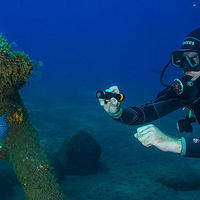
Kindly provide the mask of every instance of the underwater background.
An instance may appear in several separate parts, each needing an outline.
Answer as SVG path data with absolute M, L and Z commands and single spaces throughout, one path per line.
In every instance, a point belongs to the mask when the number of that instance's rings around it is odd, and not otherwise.
M 102 152 L 100 160 L 106 168 L 94 174 L 83 176 L 66 176 L 60 184 L 68 200 L 141 200 L 176 199 L 185 200 L 198 199 L 200 194 L 200 163 L 199 159 L 183 158 L 175 154 L 162 152 L 154 148 L 145 148 L 132 137 L 138 127 L 120 124 L 110 118 L 100 106 L 95 96 L 97 90 L 107 88 L 113 85 L 117 85 L 126 98 L 122 105 L 141 105 L 153 99 L 159 91 L 163 88 L 159 81 L 161 71 L 170 58 L 170 53 L 179 48 L 185 36 L 200 25 L 200 2 L 196 0 L 173 0 L 163 1 L 153 0 L 149 1 L 145 0 L 129 1 L 112 0 L 108 1 L 102 0 L 61 0 L 57 1 L 21 0 L 9 0 L 1 2 L 0 22 L 1 28 L 0 32 L 11 42 L 15 42 L 15 49 L 22 50 L 37 62 L 41 61 L 43 65 L 35 70 L 27 85 L 20 91 L 31 116 L 32 122 L 38 131 L 40 140 L 48 154 L 55 153 L 68 135 L 75 133 L 80 130 L 86 130 L 96 139 L 101 146 Z M 0 176 L 0 200 L 21 200 L 25 199 L 20 183 L 13 181 L 10 166 L 1 159 L 0 164 L 1 171 Z M 174 136 L 181 136 L 176 129 L 176 120 L 186 115 L 181 110 L 153 122 L 163 131 Z M 170 80 L 177 74 L 177 70 L 171 69 L 166 76 Z M 197 123 L 194 127 L 193 135 L 198 134 L 199 126 Z

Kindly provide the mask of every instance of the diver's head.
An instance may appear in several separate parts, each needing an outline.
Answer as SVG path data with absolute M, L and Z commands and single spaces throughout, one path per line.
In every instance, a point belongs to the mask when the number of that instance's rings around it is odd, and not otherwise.
M 181 68 L 185 74 L 193 76 L 197 76 L 198 74 L 200 77 L 200 28 L 197 29 L 193 31 L 188 35 L 186 37 L 182 44 L 181 49 L 180 49 L 176 51 L 172 52 L 172 65 L 178 68 Z

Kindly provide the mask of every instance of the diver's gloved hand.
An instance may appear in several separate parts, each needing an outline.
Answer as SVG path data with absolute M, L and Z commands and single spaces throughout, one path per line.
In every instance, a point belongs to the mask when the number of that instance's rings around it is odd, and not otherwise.
M 181 140 L 180 138 L 175 138 L 167 135 L 162 132 L 155 126 L 151 124 L 149 125 L 143 126 L 137 129 L 137 133 L 133 135 L 146 147 L 154 146 L 159 149 L 163 151 L 165 151 L 177 153 L 181 153 L 182 149 L 182 145 Z
M 99 99 L 100 105 L 104 107 L 104 109 L 112 118 L 117 119 L 121 116 L 122 112 L 122 107 L 121 109 L 120 102 L 116 100 L 118 99 L 112 98 L 111 97 L 110 101 L 107 101 L 103 99 Z M 114 86 L 110 87 L 111 88 L 104 90 L 107 92 L 111 92 L 115 93 L 120 94 L 120 92 L 117 86 Z

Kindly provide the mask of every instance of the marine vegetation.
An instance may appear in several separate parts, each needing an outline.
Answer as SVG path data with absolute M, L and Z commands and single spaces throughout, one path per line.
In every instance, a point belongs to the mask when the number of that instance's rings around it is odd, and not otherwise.
M 5 160 L 6 160 L 12 164 L 15 172 L 24 190 L 26 199 L 29 200 L 63 200 L 64 196 L 54 175 L 54 172 L 49 160 L 42 147 L 39 140 L 37 131 L 33 126 L 30 120 L 29 113 L 24 105 L 21 97 L 19 91 L 26 83 L 31 73 L 35 66 L 34 62 L 23 52 L 14 50 L 6 39 L 0 33 L 0 115 L 7 114 L 7 119 L 9 123 L 8 131 L 6 139 L 3 144 L 2 148 L 0 152 L 0 157 Z

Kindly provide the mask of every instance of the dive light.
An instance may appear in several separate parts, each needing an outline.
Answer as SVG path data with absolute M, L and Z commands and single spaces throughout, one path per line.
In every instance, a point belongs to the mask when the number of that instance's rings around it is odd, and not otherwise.
M 120 94 L 109 92 L 104 91 L 102 90 L 98 90 L 96 93 L 96 98 L 100 99 L 109 100 L 112 98 L 114 98 L 118 100 L 119 101 L 123 101 L 125 97 L 124 96 L 124 95 L 120 93 Z

